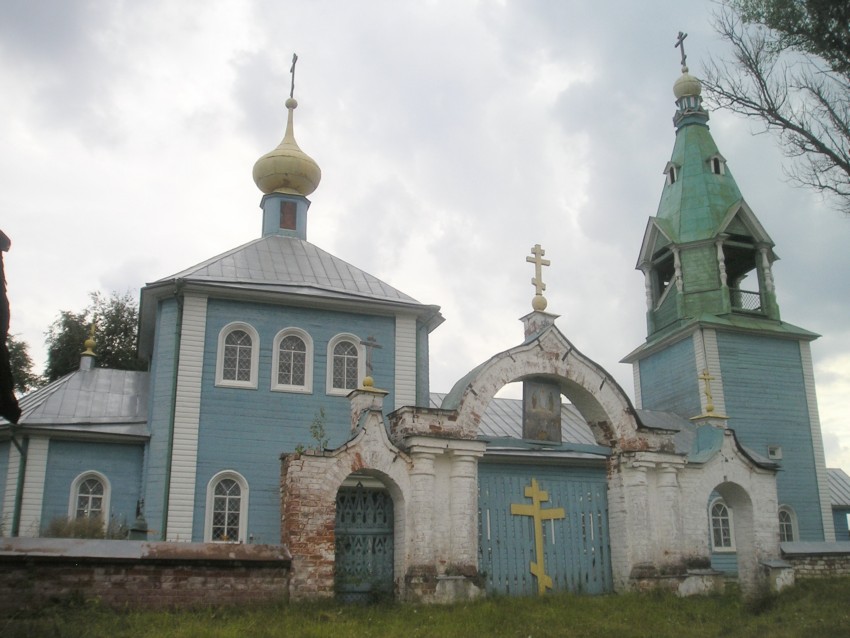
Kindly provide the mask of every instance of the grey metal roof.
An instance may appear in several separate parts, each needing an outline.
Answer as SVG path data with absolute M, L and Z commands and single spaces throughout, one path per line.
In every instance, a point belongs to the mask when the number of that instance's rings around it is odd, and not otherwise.
M 293 237 L 271 235 L 257 239 L 154 283 L 158 283 L 181 279 L 196 282 L 240 287 L 246 289 L 320 295 L 375 299 L 420 306 L 418 301 L 377 278 L 361 270 L 306 241 Z
M 73 372 L 24 397 L 19 403 L 23 413 L 18 425 L 25 426 L 48 425 L 55 428 L 78 431 L 77 425 L 104 426 L 95 429 L 119 433 L 138 433 L 137 428 L 109 427 L 136 424 L 147 424 L 147 414 L 149 376 L 147 372 L 118 370 L 103 368 L 94 368 Z
M 850 507 L 850 477 L 842 469 L 836 468 L 827 468 L 827 478 L 830 491 L 831 507 Z
M 480 429 L 480 434 L 487 437 L 522 439 L 522 399 L 494 398 L 489 404 L 481 420 Z M 589 426 L 573 404 L 562 403 L 562 442 L 567 443 L 575 443 L 596 446 L 597 443 Z M 443 393 L 430 393 L 430 407 L 439 408 L 447 394 Z

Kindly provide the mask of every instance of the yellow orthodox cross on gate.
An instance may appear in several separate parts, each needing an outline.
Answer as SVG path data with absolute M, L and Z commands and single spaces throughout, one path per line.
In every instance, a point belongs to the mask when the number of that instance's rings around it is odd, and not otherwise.
M 536 479 L 532 479 L 530 486 L 526 486 L 524 491 L 525 497 L 532 499 L 532 504 L 511 504 L 511 515 L 533 516 L 534 528 L 535 554 L 536 560 L 530 563 L 530 572 L 537 578 L 539 595 L 544 594 L 547 588 L 553 589 L 553 579 L 545 573 L 545 569 L 543 549 L 543 520 L 565 519 L 565 510 L 561 508 L 553 508 L 545 509 L 541 508 L 541 504 L 549 500 L 548 492 L 541 490 Z

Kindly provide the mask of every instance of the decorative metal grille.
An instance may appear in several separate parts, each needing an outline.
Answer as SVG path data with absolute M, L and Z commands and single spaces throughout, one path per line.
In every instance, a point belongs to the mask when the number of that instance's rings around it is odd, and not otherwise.
M 241 487 L 235 479 L 225 478 L 217 483 L 214 490 L 212 525 L 211 536 L 212 541 L 223 542 L 239 542 L 239 536 L 241 509 Z
M 369 602 L 392 593 L 393 587 L 393 558 L 394 554 L 393 531 L 394 518 L 392 497 L 383 489 L 366 488 L 359 484 L 354 488 L 342 487 L 337 494 L 335 535 L 335 561 L 336 589 L 338 597 L 349 602 Z
M 103 499 L 104 493 L 104 487 L 101 481 L 95 478 L 88 478 L 80 484 L 77 495 L 76 518 L 96 518 L 102 516 Z
M 249 334 L 242 330 L 234 330 L 226 335 L 225 342 L 222 375 L 224 380 L 239 381 L 251 381 L 252 340 Z
M 731 287 L 730 291 L 731 305 L 733 309 L 754 312 L 762 312 L 761 297 L 760 292 L 747 291 Z
M 731 528 L 729 514 L 727 507 L 722 502 L 716 502 L 711 509 L 711 519 L 713 539 L 713 548 L 732 548 Z
M 335 345 L 333 353 L 333 387 L 337 389 L 354 389 L 357 387 L 358 367 L 358 352 L 356 346 L 350 342 L 346 341 L 342 341 Z
M 286 337 L 280 342 L 279 353 L 278 383 L 282 385 L 299 386 L 305 386 L 306 364 L 306 346 L 303 340 L 296 336 L 291 335 Z

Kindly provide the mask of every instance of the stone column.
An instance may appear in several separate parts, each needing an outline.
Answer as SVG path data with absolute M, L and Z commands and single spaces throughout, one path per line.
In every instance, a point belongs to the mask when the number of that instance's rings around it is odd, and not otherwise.
M 451 497 L 449 510 L 452 542 L 449 561 L 459 566 L 477 565 L 477 482 L 477 458 L 481 453 L 464 450 L 453 450 L 450 479 L 451 489 Z
M 434 544 L 435 476 L 434 461 L 436 455 L 430 451 L 422 451 L 415 448 L 410 451 L 413 462 L 413 468 L 411 472 L 411 498 L 407 508 L 412 518 L 412 526 L 410 560 L 412 565 L 419 566 L 434 566 L 436 557 Z
M 658 512 L 659 524 L 656 528 L 659 530 L 658 547 L 660 551 L 668 550 L 670 554 L 669 559 L 674 560 L 678 559 L 681 549 L 681 525 L 679 519 L 679 488 L 677 478 L 677 467 L 670 463 L 663 463 L 659 465 L 658 478 Z
M 649 465 L 633 461 L 623 474 L 627 509 L 627 530 L 632 542 L 631 547 L 632 551 L 631 560 L 632 567 L 652 562 L 649 549 L 654 537 L 653 531 L 649 523 L 649 503 L 647 487 L 647 470 Z

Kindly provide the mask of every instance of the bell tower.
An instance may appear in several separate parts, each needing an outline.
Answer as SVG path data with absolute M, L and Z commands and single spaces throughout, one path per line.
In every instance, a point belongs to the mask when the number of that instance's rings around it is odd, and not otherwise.
M 636 404 L 639 408 L 674 412 L 690 420 L 709 413 L 719 417 L 718 426 L 733 429 L 741 443 L 754 454 L 782 465 L 776 480 L 781 507 L 795 515 L 796 540 L 833 540 L 833 529 L 809 343 L 819 335 L 781 321 L 772 267 L 777 258 L 774 243 L 742 195 L 728 165 L 708 130 L 709 115 L 702 105 L 700 80 L 689 74 L 682 51 L 682 74 L 673 86 L 676 108 L 674 116 L 675 140 L 672 155 L 663 170 L 664 183 L 656 215 L 649 218 L 636 266 L 645 276 L 647 340 L 622 360 L 633 365 Z M 676 45 L 683 45 L 683 33 Z

